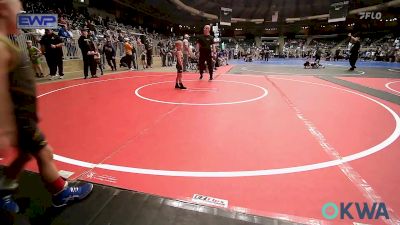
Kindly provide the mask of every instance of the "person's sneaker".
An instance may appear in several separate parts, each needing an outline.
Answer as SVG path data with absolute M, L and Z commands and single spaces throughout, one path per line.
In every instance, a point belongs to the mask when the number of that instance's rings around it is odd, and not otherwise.
M 59 79 L 63 79 L 65 77 L 63 75 L 59 77 Z
M 213 76 L 210 76 L 209 80 L 211 80 L 209 81 L 213 80 Z
M 201 74 L 199 79 L 201 80 L 203 78 L 203 74 Z
M 93 188 L 93 184 L 89 183 L 85 183 L 78 186 L 68 186 L 61 192 L 53 196 L 52 201 L 53 208 L 54 207 L 62 207 L 85 198 L 91 193 Z
M 181 87 L 178 85 L 180 84 L 176 83 L 175 88 L 177 88 L 177 89 Z
M 5 196 L 0 198 L 0 209 L 13 213 L 18 213 L 19 211 L 19 207 L 17 203 L 13 200 L 12 195 L 7 195 Z

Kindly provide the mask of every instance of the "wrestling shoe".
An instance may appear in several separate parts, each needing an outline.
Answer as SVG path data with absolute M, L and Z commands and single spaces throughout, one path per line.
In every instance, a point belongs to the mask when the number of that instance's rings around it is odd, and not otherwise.
M 85 183 L 78 186 L 67 186 L 64 190 L 57 194 L 53 196 L 52 201 L 53 208 L 54 207 L 62 207 L 85 198 L 91 193 L 93 188 L 93 184 L 89 183 Z
M 7 195 L 5 196 L 0 198 L 0 209 L 13 213 L 18 213 L 19 211 L 19 207 L 17 203 L 13 200 L 12 195 Z

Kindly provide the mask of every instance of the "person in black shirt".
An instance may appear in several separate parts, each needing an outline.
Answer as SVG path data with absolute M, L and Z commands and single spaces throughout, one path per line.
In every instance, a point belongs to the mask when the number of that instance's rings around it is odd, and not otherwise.
M 58 67 L 59 78 L 62 79 L 64 75 L 63 72 L 63 52 L 62 50 L 63 42 L 59 36 L 53 33 L 53 31 L 49 29 L 45 29 L 45 34 L 40 41 L 41 47 L 43 49 L 41 49 L 44 54 L 49 68 L 50 74 L 52 80 L 58 78 L 56 77 L 57 67 Z
M 358 37 L 354 37 L 350 32 L 348 35 L 350 38 L 350 42 L 353 44 L 350 50 L 350 56 L 349 61 L 351 68 L 348 70 L 353 71 L 356 67 L 355 65 L 358 58 L 360 47 L 360 38 Z
M 213 72 L 212 53 L 216 53 L 214 43 L 214 37 L 210 35 L 210 25 L 205 25 L 203 31 L 203 35 L 199 36 L 197 40 L 197 49 L 200 54 L 199 59 L 200 79 L 202 79 L 205 68 L 205 62 L 207 62 L 208 69 L 210 76 L 210 80 L 213 80 Z
M 84 79 L 87 79 L 88 75 L 88 68 L 90 67 L 92 77 L 96 78 L 96 65 L 94 61 L 94 51 L 91 47 L 92 40 L 88 37 L 88 32 L 86 28 L 83 28 L 81 37 L 78 40 L 79 48 L 81 49 L 84 67 Z
M 269 61 L 270 54 L 270 50 L 268 46 L 266 46 L 264 50 L 264 61 L 267 60 L 265 61 Z
M 103 48 L 103 51 L 105 55 L 109 66 L 111 67 L 112 71 L 117 70 L 115 56 L 116 56 L 116 52 L 114 46 L 113 48 L 112 44 L 110 40 L 107 40 L 107 41 Z
M 315 57 L 315 62 L 319 64 L 319 63 L 321 59 L 322 52 L 320 48 L 318 47 L 316 48 Z
M 341 51 L 339 47 L 337 50 L 336 48 L 334 59 L 335 62 L 337 60 L 338 62 L 340 54 Z
M 151 40 L 148 40 L 146 44 L 145 42 L 146 56 L 147 65 L 146 68 L 152 68 L 153 52 L 153 48 Z M 136 65 L 135 61 L 133 63 L 136 70 Z M 133 52 L 134 54 L 136 50 L 134 48 Z M 134 56 L 133 59 L 134 60 L 135 60 Z
M 160 50 L 160 54 L 162 63 L 162 67 L 166 67 L 166 59 L 167 51 L 166 47 L 165 47 L 163 42 L 159 42 L 158 47 L 159 45 Z

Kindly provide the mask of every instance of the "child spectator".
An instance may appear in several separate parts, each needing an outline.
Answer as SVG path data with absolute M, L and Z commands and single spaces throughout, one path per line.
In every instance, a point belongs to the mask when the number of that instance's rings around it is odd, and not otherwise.
M 41 65 L 41 62 L 40 57 L 42 56 L 42 52 L 37 48 L 38 47 L 32 46 L 32 41 L 29 40 L 25 43 L 27 43 L 27 47 L 29 55 L 29 57 L 37 77 L 41 78 L 44 77 L 43 72 Z

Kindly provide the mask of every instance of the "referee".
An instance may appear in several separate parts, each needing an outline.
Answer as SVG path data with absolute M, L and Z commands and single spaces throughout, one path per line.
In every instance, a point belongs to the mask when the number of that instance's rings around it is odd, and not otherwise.
M 360 47 L 360 38 L 357 36 L 356 35 L 354 36 L 350 33 L 347 35 L 350 37 L 350 41 L 352 44 L 352 46 L 350 50 L 350 56 L 349 61 L 351 68 L 348 70 L 353 71 L 356 67 L 355 65 L 358 58 Z
M 213 80 L 213 68 L 212 57 L 212 53 L 215 53 L 216 51 L 214 43 L 214 37 L 210 35 L 210 27 L 209 25 L 205 25 L 203 29 L 203 35 L 199 36 L 197 40 L 197 49 L 200 54 L 199 59 L 200 79 L 202 79 L 205 68 L 205 62 L 207 62 L 208 70 L 210 75 L 210 79 L 208 80 Z

